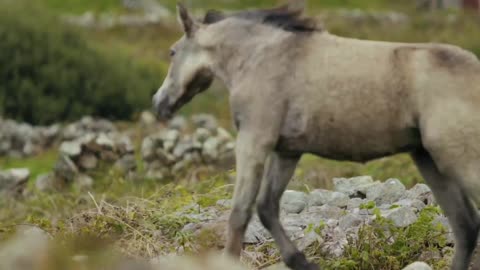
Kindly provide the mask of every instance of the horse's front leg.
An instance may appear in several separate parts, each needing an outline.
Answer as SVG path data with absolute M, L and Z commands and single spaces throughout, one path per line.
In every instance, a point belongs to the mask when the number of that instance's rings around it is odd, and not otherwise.
M 260 188 L 265 162 L 267 157 L 272 151 L 274 144 L 271 136 L 265 135 L 259 135 L 263 132 L 257 132 L 249 130 L 240 130 L 237 140 L 236 149 L 236 171 L 237 175 L 233 200 L 233 206 L 229 221 L 228 239 L 227 240 L 226 249 L 229 254 L 236 257 L 240 256 L 241 251 L 243 246 L 244 234 L 251 218 L 257 195 Z

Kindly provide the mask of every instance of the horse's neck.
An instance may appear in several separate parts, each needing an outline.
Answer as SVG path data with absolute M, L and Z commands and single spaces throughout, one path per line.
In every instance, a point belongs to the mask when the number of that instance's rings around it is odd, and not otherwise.
M 216 53 L 215 58 L 216 60 L 212 68 L 216 77 L 220 79 L 230 90 L 245 79 L 245 75 L 257 67 L 256 65 L 264 59 L 266 54 L 278 54 L 278 58 L 284 57 L 286 45 L 290 36 L 281 33 L 276 35 L 269 36 L 265 35 L 255 37 L 253 36 L 241 39 L 236 43 L 228 42 L 226 46 L 222 46 Z

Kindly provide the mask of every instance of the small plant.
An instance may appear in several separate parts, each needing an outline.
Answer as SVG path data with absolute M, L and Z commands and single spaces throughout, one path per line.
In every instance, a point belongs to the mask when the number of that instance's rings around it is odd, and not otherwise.
M 349 237 L 349 243 L 345 248 L 343 256 L 339 258 L 330 258 L 321 252 L 321 245 L 317 244 L 311 246 L 308 250 L 310 257 L 316 258 L 316 261 L 325 269 L 390 269 L 392 270 L 401 269 L 410 263 L 419 259 L 422 254 L 428 251 L 440 253 L 446 246 L 446 231 L 442 226 L 434 223 L 434 218 L 438 215 L 440 211 L 438 207 L 428 207 L 422 210 L 417 221 L 408 227 L 404 228 L 396 228 L 391 221 L 381 217 L 379 208 L 373 208 L 371 203 L 364 204 L 364 209 L 373 209 L 375 216 L 375 220 L 369 225 L 365 225 L 360 228 L 358 232 L 358 237 Z M 434 269 L 446 264 L 445 260 L 432 259 L 425 261 L 434 266 Z

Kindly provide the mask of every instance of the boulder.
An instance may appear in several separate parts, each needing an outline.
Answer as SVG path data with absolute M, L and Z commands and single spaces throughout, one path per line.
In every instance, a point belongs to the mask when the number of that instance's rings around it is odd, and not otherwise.
M 406 227 L 412 224 L 417 221 L 418 218 L 416 214 L 415 215 L 415 210 L 411 207 L 398 207 L 393 209 L 385 211 L 381 215 L 392 221 L 395 226 L 400 227 Z
M 361 177 L 347 178 L 334 178 L 333 180 L 334 186 L 334 190 L 338 192 L 344 193 L 351 197 L 361 197 L 365 198 L 366 194 L 365 192 L 365 188 L 375 183 L 371 176 L 359 176 Z
M 56 176 L 54 173 L 47 173 L 38 176 L 35 181 L 35 186 L 37 190 L 44 192 L 56 191 L 62 189 L 65 184 L 65 181 Z
M 5 193 L 11 195 L 18 195 L 22 193 L 25 188 L 27 183 L 30 176 L 30 171 L 27 169 L 12 169 L 4 171 L 0 171 L 0 192 Z
M 198 114 L 191 117 L 192 121 L 196 128 L 205 128 L 211 131 L 215 131 L 217 129 L 218 125 L 217 119 L 212 115 L 208 114 Z
M 303 211 L 307 205 L 308 203 L 308 197 L 305 193 L 297 191 L 289 190 L 288 190 L 284 192 L 284 193 L 281 200 L 281 208 L 287 213 L 293 213 L 297 214 Z
M 80 155 L 82 151 L 82 147 L 81 142 L 77 141 L 65 141 L 67 142 L 63 142 L 60 146 L 60 153 L 66 156 L 71 157 L 76 157 Z
M 404 185 L 397 179 L 389 179 L 384 183 L 370 186 L 366 190 L 366 197 L 368 200 L 375 201 L 377 205 L 387 204 L 391 204 L 397 201 L 405 195 L 406 189 Z
M 403 270 L 432 270 L 432 268 L 427 264 L 423 262 L 417 262 L 413 263 L 404 268 Z
M 344 193 L 336 192 L 325 190 L 318 189 L 313 191 L 309 194 L 309 205 L 312 206 L 321 206 L 327 204 L 333 206 L 341 207 L 345 207 L 347 206 L 349 201 L 349 197 L 345 194 Z

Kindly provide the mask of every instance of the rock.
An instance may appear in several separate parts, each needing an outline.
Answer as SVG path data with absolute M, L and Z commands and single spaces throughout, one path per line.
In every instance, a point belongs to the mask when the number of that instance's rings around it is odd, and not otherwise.
M 404 270 L 432 270 L 432 268 L 430 266 L 423 262 L 416 262 L 412 264 L 411 264 L 403 269 Z
M 232 206 L 232 202 L 233 204 L 232 200 L 227 199 L 223 199 L 216 202 L 217 207 L 218 206 L 226 208 L 231 208 Z
M 365 219 L 355 214 L 348 214 L 340 218 L 339 223 L 339 227 L 345 231 L 346 231 L 353 228 L 357 228 L 364 224 L 365 220 Z
M 171 121 L 170 119 L 168 126 L 170 129 L 174 129 L 183 132 L 181 131 L 185 131 L 188 127 L 188 123 L 185 117 L 181 116 L 175 116 Z
M 140 121 L 141 125 L 145 127 L 149 127 L 157 123 L 156 118 L 150 111 L 145 111 L 141 113 L 140 117 Z
M 233 137 L 228 131 L 221 127 L 218 127 L 216 133 L 217 133 L 217 137 L 224 143 L 232 141 L 234 139 Z
M 306 221 L 307 224 L 320 224 L 321 221 L 324 221 L 330 219 L 337 219 L 337 220 L 343 216 L 344 215 L 344 211 L 340 208 L 335 206 L 333 206 L 326 204 L 327 205 L 317 206 L 310 206 L 307 210 L 302 212 L 301 215 Z
M 347 210 L 359 209 L 361 206 L 362 205 L 368 203 L 368 200 L 359 198 L 353 198 L 349 200 L 347 206 Z
M 178 159 L 180 159 L 187 153 L 193 150 L 194 148 L 194 147 L 191 141 L 187 140 L 186 140 L 178 143 L 175 147 L 173 151 L 173 155 Z
M 334 192 L 326 190 L 317 189 L 317 190 L 312 191 L 309 195 L 309 205 L 314 206 L 319 206 L 327 204 L 333 206 L 342 207 L 346 207 L 349 201 L 349 200 L 348 196 L 343 193 L 338 192 Z
M 436 250 L 427 250 L 423 252 L 422 253 L 418 259 L 420 261 L 437 261 L 442 259 L 442 256 L 440 251 Z
M 211 137 L 203 144 L 202 154 L 205 160 L 212 162 L 218 160 L 219 154 L 219 147 L 221 143 L 220 139 L 216 137 Z
M 439 215 L 432 221 L 433 225 L 437 226 L 441 225 L 445 230 L 446 232 L 446 239 L 448 244 L 454 244 L 454 237 L 452 229 L 448 220 L 447 217 L 443 216 L 444 215 Z
M 211 131 L 215 131 L 217 129 L 218 125 L 217 119 L 212 115 L 206 114 L 199 114 L 192 116 L 192 121 L 196 128 L 205 128 Z
M 72 141 L 80 138 L 88 134 L 98 134 L 103 133 L 107 134 L 117 131 L 114 125 L 110 121 L 102 119 L 95 119 L 91 117 L 87 116 L 74 123 L 69 124 L 63 131 L 61 135 L 64 141 Z
M 284 193 L 281 200 L 281 208 L 287 213 L 293 213 L 297 214 L 303 211 L 307 205 L 308 201 L 308 197 L 305 193 L 297 191 L 289 190 L 288 190 L 284 192 Z
M 116 170 L 120 172 L 124 175 L 128 174 L 129 172 L 136 171 L 137 167 L 137 161 L 134 155 L 125 155 L 117 161 L 115 162 L 114 167 Z
M 11 194 L 9 195 L 17 195 L 22 193 L 27 183 L 30 176 L 30 171 L 27 169 L 12 169 L 4 171 L 0 171 L 0 192 L 6 192 Z
M 320 236 L 316 233 L 313 230 L 305 235 L 298 241 L 297 246 L 299 250 L 303 252 L 304 251 L 309 247 L 315 243 L 320 242 L 322 241 Z
M 68 156 L 62 155 L 56 163 L 55 166 L 54 171 L 57 176 L 59 176 L 68 181 L 72 181 L 79 172 L 78 168 L 75 164 Z
M 63 142 L 60 146 L 60 153 L 69 157 L 76 157 L 80 155 L 82 151 L 82 144 L 77 141 L 66 141 L 68 142 Z
M 419 200 L 423 202 L 423 203 L 427 205 L 431 205 L 435 203 L 435 200 L 433 194 L 431 190 L 427 185 L 423 184 L 416 184 L 412 189 L 408 190 L 404 196 L 406 198 L 414 200 Z
M 249 225 L 245 234 L 245 236 L 244 243 L 249 244 L 263 243 L 267 241 L 269 239 L 271 239 L 270 233 L 265 229 L 259 220 L 258 217 L 255 216 L 249 224 Z
M 169 175 L 168 171 L 164 169 L 149 169 L 146 174 L 146 178 L 154 180 L 160 180 L 164 179 L 167 175 Z
M 416 199 L 410 200 L 412 199 L 404 199 L 394 203 L 393 205 L 400 206 L 406 206 L 411 207 L 419 211 L 423 210 L 426 206 L 423 202 Z
M 84 174 L 80 174 L 75 177 L 74 182 L 78 188 L 82 189 L 83 190 L 88 190 L 92 188 L 94 184 L 94 180 L 89 176 Z
M 179 134 L 181 133 L 177 130 L 171 129 L 173 130 L 168 130 L 164 132 L 161 133 L 161 137 L 163 141 L 170 141 L 175 143 L 178 142 L 179 139 L 181 134 Z
M 193 136 L 194 141 L 198 142 L 202 144 L 206 141 L 212 136 L 212 132 L 209 130 L 205 128 L 197 128 Z
M 171 170 L 173 174 L 176 174 L 181 172 L 185 170 L 191 165 L 191 161 L 187 160 L 182 160 L 174 164 Z
M 349 196 L 353 198 L 355 197 L 364 198 L 366 197 L 366 189 L 371 186 L 376 184 L 379 182 L 375 182 L 371 176 L 359 176 L 361 177 L 347 178 L 334 178 L 333 180 L 334 186 L 334 190 L 338 192 L 344 193 Z
M 60 190 L 64 187 L 65 183 L 65 181 L 57 177 L 56 177 L 54 173 L 46 173 L 48 174 L 43 174 L 38 176 L 35 181 L 35 187 L 40 191 L 44 192 L 48 192 Z
M 381 215 L 388 219 L 392 221 L 395 226 L 400 227 L 406 227 L 412 224 L 417 221 L 418 217 L 417 217 L 413 208 L 411 207 L 400 207 L 386 211 Z
M 114 150 L 115 148 L 115 143 L 108 135 L 104 133 L 100 133 L 97 137 L 95 141 L 96 144 L 100 146 L 104 149 L 109 150 Z
M 156 151 L 156 156 L 157 160 L 161 162 L 164 165 L 169 166 L 173 166 L 177 160 L 173 154 L 171 154 L 163 149 L 159 148 Z
M 366 191 L 367 199 L 373 201 L 375 201 L 377 205 L 387 204 L 391 204 L 397 201 L 405 195 L 406 189 L 404 185 L 397 179 L 388 179 L 385 183 L 377 185 L 370 186 Z
M 78 163 L 79 167 L 85 170 L 92 170 L 96 168 L 97 168 L 98 163 L 98 159 L 95 155 L 91 154 L 87 154 L 80 156 L 80 157 L 77 163 Z
M 156 154 L 155 152 L 156 148 L 156 144 L 152 137 L 146 137 L 143 141 L 142 143 L 141 150 L 143 160 L 147 162 L 151 162 L 151 161 L 155 160 L 155 156 Z

